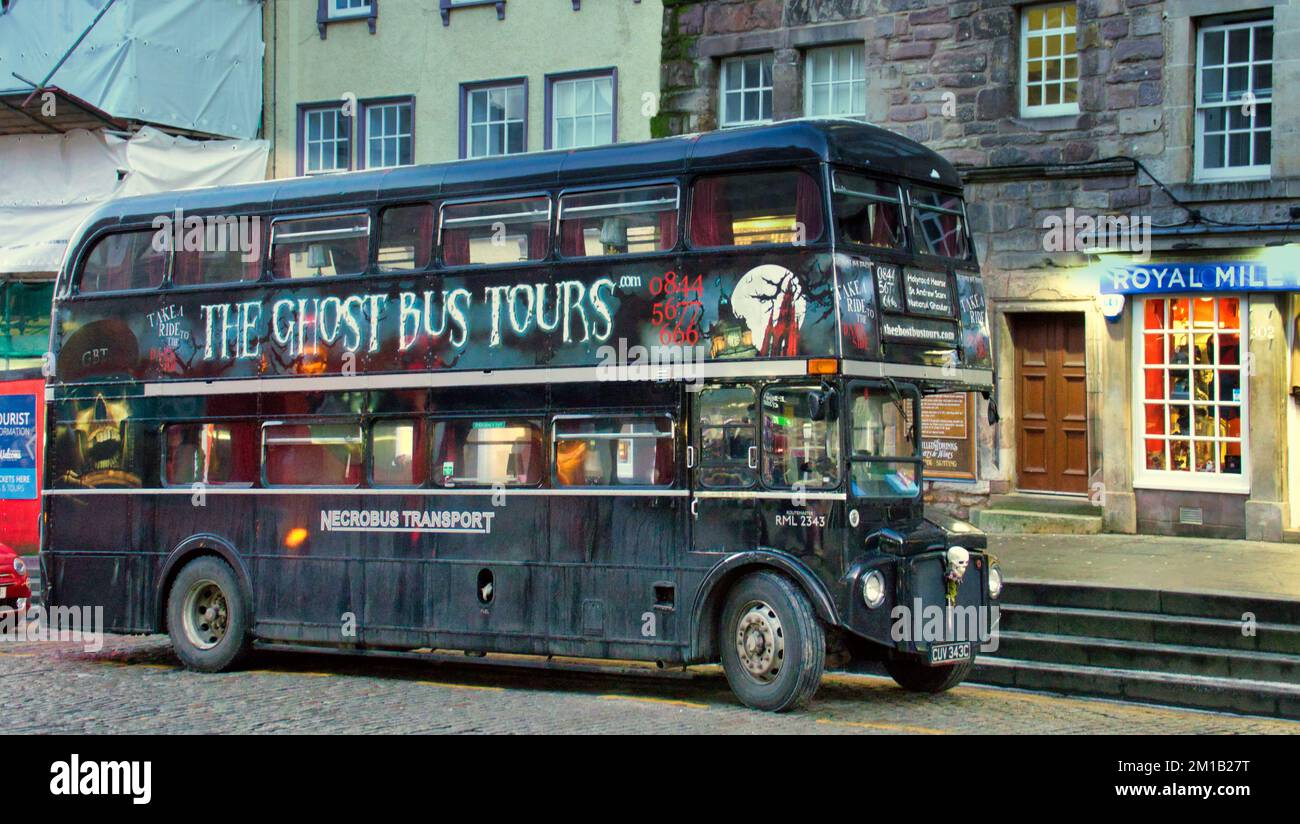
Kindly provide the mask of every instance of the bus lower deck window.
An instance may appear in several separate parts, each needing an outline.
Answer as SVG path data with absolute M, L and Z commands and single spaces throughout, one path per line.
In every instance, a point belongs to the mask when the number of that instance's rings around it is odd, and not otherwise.
M 830 488 L 838 485 L 840 448 L 838 422 L 829 415 L 816 416 L 814 395 L 822 391 L 815 387 L 773 387 L 765 390 L 762 397 L 763 419 L 762 429 L 763 447 L 762 471 L 765 484 L 771 488 L 790 489 L 802 484 L 806 488 Z
M 750 451 L 756 447 L 756 390 L 748 386 L 708 387 L 700 391 L 697 402 L 701 449 L 699 474 L 702 485 L 712 488 L 742 488 L 752 486 L 755 481 L 755 472 L 749 467 Z
M 667 416 L 649 417 L 617 417 L 561 418 L 555 420 L 555 463 L 557 485 L 564 486 L 669 486 L 674 481 L 674 433 L 672 419 Z
M 371 439 L 372 481 L 375 486 L 421 486 L 427 475 L 425 426 L 423 421 L 408 419 L 376 421 L 371 428 Z
M 252 486 L 256 480 L 258 467 L 257 458 L 256 424 L 252 422 L 235 422 L 231 423 L 184 423 L 167 425 L 164 430 L 164 455 L 163 480 L 167 486 L 183 486 L 198 483 L 217 485 Z
M 526 419 L 498 419 L 494 420 L 446 420 L 433 422 L 434 472 L 433 483 L 442 487 L 503 485 L 512 487 L 537 485 L 541 481 L 543 465 L 541 421 Z
M 357 424 L 334 423 L 268 423 L 263 427 L 264 458 L 266 478 L 268 484 L 294 486 L 357 486 L 361 480 L 362 446 L 360 428 Z

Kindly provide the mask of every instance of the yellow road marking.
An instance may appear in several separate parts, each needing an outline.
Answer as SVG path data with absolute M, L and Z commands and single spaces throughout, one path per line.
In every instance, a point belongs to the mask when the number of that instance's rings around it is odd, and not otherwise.
M 641 696 L 632 696 L 612 694 L 599 696 L 603 700 L 621 700 L 660 704 L 695 709 L 708 709 L 708 705 L 689 701 L 674 699 L 669 699 Z
M 466 684 L 421 680 L 413 683 L 424 685 L 450 689 L 473 690 L 479 691 L 502 692 L 506 689 L 501 687 Z
M 884 722 L 855 722 L 824 718 L 820 718 L 814 723 L 830 725 L 844 726 L 867 729 L 916 734 L 941 735 L 946 734 L 943 730 L 904 724 L 895 724 Z

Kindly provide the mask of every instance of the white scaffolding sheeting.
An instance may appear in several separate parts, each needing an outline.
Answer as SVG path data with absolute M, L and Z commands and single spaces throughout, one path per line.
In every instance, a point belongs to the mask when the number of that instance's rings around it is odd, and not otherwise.
M 56 86 L 115 117 L 226 137 L 254 138 L 259 131 L 262 102 L 262 7 L 259 0 L 117 0 L 46 84 Z M 42 83 L 108 0 L 18 0 L 0 19 L 0 90 L 31 90 L 16 74 L 33 83 Z
M 148 126 L 129 139 L 104 132 L 74 130 L 62 135 L 23 135 L 0 138 L 0 273 L 52 272 L 58 270 L 69 238 L 96 207 L 112 198 L 200 186 L 231 184 L 265 180 L 270 143 L 263 140 L 196 141 L 170 135 Z

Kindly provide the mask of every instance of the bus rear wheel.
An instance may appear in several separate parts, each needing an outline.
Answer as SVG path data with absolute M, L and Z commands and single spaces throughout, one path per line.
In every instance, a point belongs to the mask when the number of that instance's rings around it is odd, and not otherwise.
M 235 666 L 251 649 L 249 612 L 243 592 L 233 571 L 227 563 L 214 557 L 201 557 L 186 564 L 176 576 L 169 592 L 167 613 L 169 633 L 174 651 L 187 668 L 206 672 L 218 672 Z
M 820 683 L 825 661 L 825 637 L 823 629 L 804 593 L 789 579 L 777 573 L 765 571 L 744 576 L 731 588 L 724 603 L 721 624 L 721 655 L 724 672 L 734 693 L 748 707 L 767 711 L 782 712 L 804 705 L 812 698 Z
M 884 661 L 885 669 L 900 687 L 908 691 L 933 694 L 943 692 L 960 684 L 967 676 L 973 667 L 973 661 L 967 661 L 955 665 L 929 666 L 919 660 L 895 659 Z

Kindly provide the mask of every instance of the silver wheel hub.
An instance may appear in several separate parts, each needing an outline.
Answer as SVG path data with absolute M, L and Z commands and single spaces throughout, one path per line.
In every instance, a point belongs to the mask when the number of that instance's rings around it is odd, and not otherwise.
M 737 626 L 735 639 L 736 649 L 741 663 L 747 673 L 760 683 L 769 683 L 777 677 L 784 663 L 784 634 L 781 622 L 775 611 L 766 603 L 757 601 L 749 603 L 742 611 Z
M 182 611 L 183 629 L 188 641 L 197 648 L 205 650 L 214 648 L 223 640 L 228 630 L 229 622 L 229 610 L 227 600 L 219 585 L 210 580 L 202 580 L 194 583 L 186 593 Z

